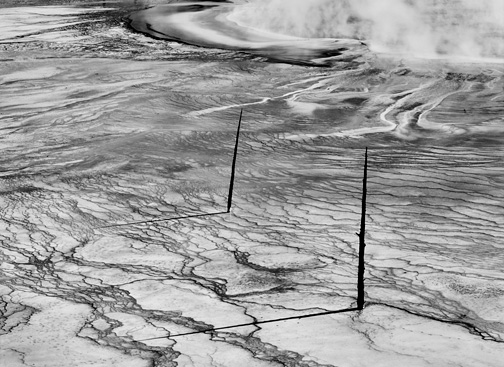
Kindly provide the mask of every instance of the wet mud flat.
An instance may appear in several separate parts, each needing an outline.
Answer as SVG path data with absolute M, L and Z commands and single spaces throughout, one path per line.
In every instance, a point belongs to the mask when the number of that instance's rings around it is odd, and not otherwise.
M 504 286 L 502 276 L 504 169 L 503 135 L 503 65 L 402 59 L 369 53 L 323 68 L 264 61 L 262 57 L 150 39 L 113 22 L 100 21 L 74 26 L 63 42 L 57 30 L 32 35 L 29 42 L 3 40 L 0 73 L 1 160 L 0 173 L 2 331 L 0 336 L 1 356 L 9 365 L 188 366 L 236 365 L 237 361 L 248 366 L 426 365 L 498 366 L 502 355 Z M 367 145 L 369 153 L 366 295 L 367 305 L 362 312 L 335 314 L 170 338 L 175 334 L 348 308 L 355 306 L 358 238 L 363 151 Z M 109 225 L 225 210 L 238 113 L 244 109 L 233 204 L 231 214 L 103 228 Z

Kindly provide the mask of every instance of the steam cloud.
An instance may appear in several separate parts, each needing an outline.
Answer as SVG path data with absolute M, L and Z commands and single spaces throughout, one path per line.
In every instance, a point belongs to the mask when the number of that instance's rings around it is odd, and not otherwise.
M 355 38 L 367 41 L 375 52 L 407 53 L 419 56 L 432 56 L 436 55 L 478 58 L 504 58 L 504 0 L 249 0 L 246 4 L 238 6 L 230 18 L 243 25 L 279 33 L 311 38 Z

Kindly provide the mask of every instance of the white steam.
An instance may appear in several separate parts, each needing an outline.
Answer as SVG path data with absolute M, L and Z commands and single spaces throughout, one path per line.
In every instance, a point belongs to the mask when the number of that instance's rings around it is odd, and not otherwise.
M 504 0 L 250 0 L 245 4 L 237 7 L 230 18 L 245 26 L 268 30 L 279 33 L 311 38 L 356 38 L 367 41 L 374 51 L 407 53 L 418 55 L 437 55 L 475 57 L 504 57 Z

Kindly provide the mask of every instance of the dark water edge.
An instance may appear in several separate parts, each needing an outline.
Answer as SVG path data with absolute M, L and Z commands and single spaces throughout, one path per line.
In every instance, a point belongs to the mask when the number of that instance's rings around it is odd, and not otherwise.
M 0 4 L 0 8 L 32 6 L 68 6 L 91 7 L 115 8 L 118 9 L 138 10 L 157 5 L 164 4 L 187 2 L 186 0 L 104 0 L 106 1 L 94 0 L 89 1 L 83 0 L 3 0 Z M 198 2 L 204 2 L 208 1 L 225 3 L 227 0 L 198 0 Z
M 241 52 L 266 58 L 269 62 L 282 62 L 299 65 L 328 67 L 337 63 L 351 62 L 359 58 L 368 51 L 363 42 L 351 39 L 305 39 L 264 33 L 257 30 L 242 27 L 227 19 L 227 14 L 233 8 L 222 3 L 214 2 L 209 4 L 201 3 L 160 5 L 132 13 L 127 18 L 127 23 L 131 29 L 147 35 L 156 39 L 172 41 L 208 48 L 216 48 Z
M 217 49 L 203 49 L 197 46 L 183 45 L 177 43 L 161 42 L 141 36 L 127 27 L 127 18 L 131 13 L 157 3 L 157 1 L 131 1 L 127 0 L 106 2 L 54 1 L 46 2 L 24 2 L 25 6 L 55 6 L 59 5 L 79 9 L 89 9 L 89 12 L 83 11 L 78 16 L 80 20 L 75 24 L 58 26 L 53 29 L 59 32 L 69 32 L 77 38 L 69 42 L 31 37 L 33 32 L 28 32 L 8 42 L 0 42 L 0 51 L 4 60 L 9 60 L 19 52 L 29 52 L 33 58 L 41 59 L 54 57 L 55 53 L 60 57 L 73 57 L 96 58 L 107 57 L 142 61 L 149 60 L 163 60 L 167 61 L 188 60 L 202 60 L 213 61 L 262 59 L 257 56 Z M 20 6 L 14 2 L 2 3 L 6 8 Z M 43 30 L 35 35 L 53 34 L 51 30 Z M 60 18 L 65 21 L 66 16 Z

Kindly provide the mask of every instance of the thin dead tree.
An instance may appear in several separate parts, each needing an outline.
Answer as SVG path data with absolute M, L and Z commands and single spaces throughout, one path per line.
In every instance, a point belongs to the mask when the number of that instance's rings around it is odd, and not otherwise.
M 357 233 L 359 240 L 359 256 L 358 271 L 357 294 L 357 309 L 361 311 L 364 307 L 364 279 L 365 263 L 364 259 L 365 247 L 365 226 L 366 206 L 367 184 L 367 148 L 366 146 L 365 157 L 364 170 L 363 185 L 361 209 L 361 218 L 360 233 Z
M 232 204 L 232 199 L 234 183 L 235 178 L 236 162 L 237 154 L 238 150 L 239 136 L 240 132 L 241 124 L 243 109 L 242 109 L 240 113 L 240 115 L 237 129 L 235 145 L 232 163 L 229 189 L 228 198 L 227 209 L 227 213 L 230 213 Z

